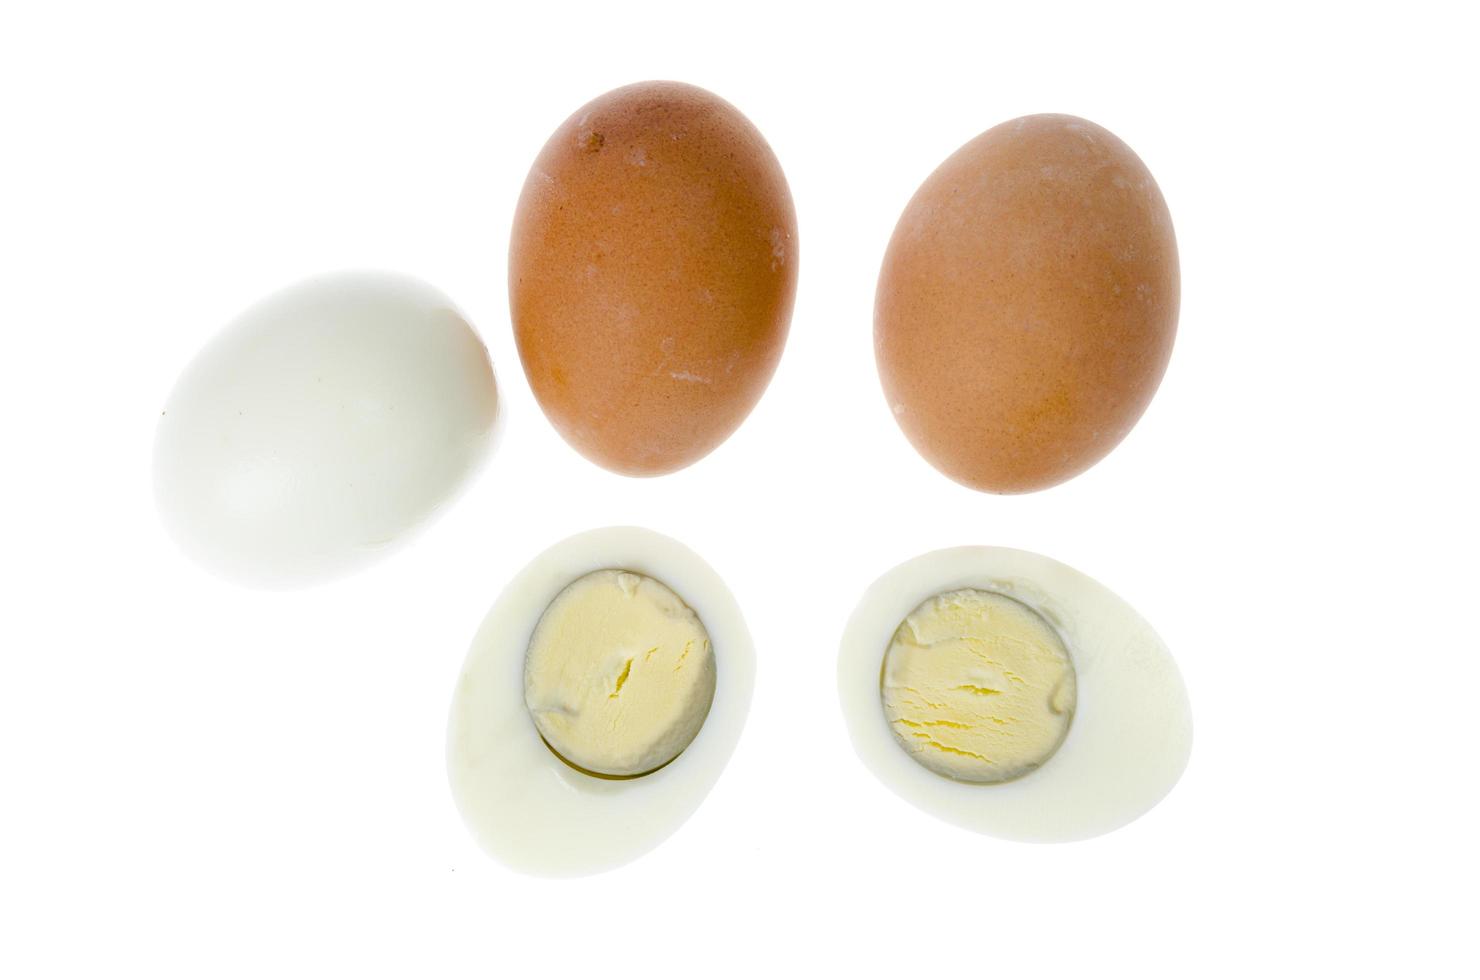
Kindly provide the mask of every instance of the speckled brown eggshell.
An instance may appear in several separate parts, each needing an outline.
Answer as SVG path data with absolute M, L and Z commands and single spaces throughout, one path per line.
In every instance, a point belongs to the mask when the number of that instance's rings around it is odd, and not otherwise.
M 908 204 L 889 244 L 877 288 L 874 337 L 877 363 L 888 404 L 910 442 L 935 468 L 968 487 L 998 493 L 1027 492 L 1055 485 L 1089 468 L 1118 444 L 1143 414 L 1163 375 L 1172 349 L 1179 308 L 1179 267 L 1174 233 L 1167 206 L 1149 170 L 1127 145 L 1099 125 L 1068 115 L 1033 115 L 1006 122 L 969 141 L 928 178 Z
M 540 406 L 563 437 L 584 456 L 611 470 L 630 475 L 655 475 L 675 471 L 705 456 L 733 433 L 758 401 L 777 366 L 788 330 L 797 276 L 796 220 L 790 193 L 779 163 L 759 132 L 736 108 L 705 90 L 674 82 L 646 82 L 611 91 L 576 111 L 551 137 L 531 169 L 516 210 L 509 259 L 511 312 L 520 358 Z

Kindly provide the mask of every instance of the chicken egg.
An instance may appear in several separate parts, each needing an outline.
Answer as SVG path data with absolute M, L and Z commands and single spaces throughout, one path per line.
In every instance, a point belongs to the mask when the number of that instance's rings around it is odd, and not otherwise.
M 749 707 L 755 672 L 753 645 L 740 611 L 720 577 L 695 553 L 673 540 L 642 528 L 620 527 L 588 531 L 555 544 L 514 575 L 476 634 L 457 682 L 448 725 L 447 762 L 454 801 L 475 839 L 488 854 L 515 870 L 546 877 L 598 873 L 633 860 L 660 844 L 692 814 L 716 782 L 736 745 Z
M 868 589 L 845 628 L 838 663 L 838 687 L 845 721 L 858 757 L 888 788 L 921 810 L 972 831 L 1020 841 L 1069 841 L 1097 836 L 1130 823 L 1158 803 L 1178 781 L 1190 754 L 1192 727 L 1190 708 L 1179 670 L 1163 642 L 1134 610 L 1102 585 L 1070 567 L 1031 552 L 995 547 L 960 547 L 921 555 L 890 570 Z
M 207 344 L 180 376 L 157 423 L 154 462 L 155 497 L 163 522 L 182 550 L 206 568 L 230 580 L 261 587 L 290 587 L 329 579 L 383 556 L 441 510 L 482 463 L 492 447 L 499 403 L 488 353 L 471 325 L 446 296 L 424 283 L 399 275 L 358 272 L 323 276 L 283 289 L 246 310 Z
M 1001 124 L 964 145 L 928 178 L 907 205 L 889 243 L 876 290 L 874 342 L 881 383 L 896 422 L 921 455 L 944 474 L 973 489 L 1002 493 L 1027 492 L 1055 485 L 1085 470 L 1111 451 L 1130 431 L 1150 402 L 1167 367 L 1176 331 L 1180 296 L 1177 247 L 1168 208 L 1149 170 L 1126 144 L 1096 124 L 1067 115 L 1034 115 Z
M 555 131 L 531 168 L 516 209 L 509 252 L 510 308 L 521 362 L 540 406 L 564 439 L 587 458 L 619 474 L 657 475 L 683 468 L 709 453 L 732 434 L 760 399 L 779 361 L 788 331 L 797 279 L 797 223 L 785 175 L 762 135 L 735 107 L 703 89 L 674 82 L 646 82 L 614 90 L 581 107 Z

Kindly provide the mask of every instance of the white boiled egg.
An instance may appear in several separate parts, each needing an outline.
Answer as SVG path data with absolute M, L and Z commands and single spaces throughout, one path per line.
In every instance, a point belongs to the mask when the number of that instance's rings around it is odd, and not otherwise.
M 1103 586 L 1068 566 L 1030 552 L 994 547 L 960 547 L 921 555 L 889 571 L 868 589 L 846 627 L 838 660 L 838 687 L 847 728 L 860 759 L 888 788 L 923 811 L 967 829 L 1012 840 L 1045 842 L 1083 839 L 1109 832 L 1138 818 L 1161 800 L 1177 782 L 1189 758 L 1192 729 L 1190 708 L 1180 673 L 1165 645 L 1134 609 Z
M 155 497 L 165 525 L 184 552 L 211 571 L 244 584 L 280 588 L 320 581 L 368 564 L 429 520 L 473 474 L 491 449 L 498 410 L 496 386 L 487 351 L 469 322 L 443 293 L 409 277 L 374 273 L 343 273 L 308 280 L 270 295 L 244 312 L 209 342 L 182 373 L 158 421 L 154 460 Z
M 447 758 L 453 798 L 469 830 L 487 853 L 515 870 L 546 877 L 598 873 L 633 860 L 660 844 L 694 812 L 717 781 L 740 736 L 749 707 L 755 672 L 753 645 L 740 611 L 722 580 L 701 558 L 680 543 L 645 529 L 620 527 L 588 531 L 555 544 L 514 576 L 488 614 L 474 639 L 458 680 L 449 719 Z

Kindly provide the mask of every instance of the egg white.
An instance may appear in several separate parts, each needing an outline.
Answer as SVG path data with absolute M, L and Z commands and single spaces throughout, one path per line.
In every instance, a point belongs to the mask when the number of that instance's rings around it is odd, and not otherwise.
M 919 809 L 963 828 L 1003 838 L 1028 842 L 1070 841 L 1099 836 L 1133 821 L 1157 804 L 1177 782 L 1189 758 L 1192 730 L 1190 706 L 1179 671 L 1164 643 L 1130 606 L 1099 583 L 1066 565 L 1030 552 L 994 547 L 961 547 L 923 554 L 888 571 L 867 590 L 844 630 L 838 665 L 838 686 L 845 721 L 859 758 L 888 788 Z M 994 591 L 1024 603 L 1044 617 L 1059 633 L 1076 668 L 1078 695 L 1074 718 L 1063 744 L 1039 769 L 1009 783 L 971 785 L 925 769 L 900 748 L 886 720 L 879 689 L 882 659 L 900 622 L 924 599 L 962 587 Z
M 469 830 L 485 852 L 518 872 L 554 877 L 592 874 L 620 866 L 653 849 L 687 821 L 717 781 L 738 740 L 749 709 L 755 674 L 754 648 L 740 610 L 720 577 L 700 557 L 679 542 L 639 527 L 613 527 L 584 532 L 553 545 L 515 575 L 487 615 L 473 641 L 457 683 L 449 719 L 447 759 L 453 798 Z M 663 582 L 697 613 L 710 635 L 718 676 L 712 706 L 696 738 L 674 761 L 651 774 L 628 779 L 607 779 L 581 773 L 558 758 L 543 742 L 525 704 L 523 671 L 529 638 L 549 602 L 579 576 L 603 568 L 629 569 Z

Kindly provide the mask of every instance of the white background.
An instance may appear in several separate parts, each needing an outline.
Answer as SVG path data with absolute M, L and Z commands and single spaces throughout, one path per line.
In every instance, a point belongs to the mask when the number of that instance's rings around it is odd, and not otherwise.
M 1474 969 L 1477 567 L 1475 34 L 1438 8 L 1399 4 L 1391 14 L 1241 5 L 941 5 L 913 2 L 878 9 L 787 4 L 394 5 L 6 4 L 0 14 L 0 399 L 5 465 L 0 636 L 0 975 L 28 976 L 415 976 L 964 975 L 1457 974 Z M 999 121 L 1038 110 L 1077 113 L 1109 127 L 1138 151 L 1161 183 L 1180 237 L 1184 295 L 1177 347 L 1160 394 L 1126 443 L 1085 476 L 1032 497 L 992 498 L 954 486 L 917 457 L 892 423 L 872 366 L 871 314 L 875 273 L 895 219 L 918 183 L 958 145 Z M 568 112 L 609 88 L 644 78 L 686 79 L 730 99 L 765 133 L 787 172 L 799 213 L 801 278 L 790 343 L 769 391 L 737 436 L 691 470 L 648 482 L 606 475 L 564 446 L 536 408 L 513 351 L 504 270 L 511 211 L 533 155 Z M 306 274 L 362 265 L 403 270 L 440 285 L 468 312 L 492 351 L 507 415 L 504 444 L 455 509 L 394 559 L 330 586 L 281 595 L 220 584 L 182 559 L 157 525 L 148 477 L 154 421 L 176 374 L 211 333 L 254 299 Z M 728 580 L 757 638 L 761 672 L 747 729 L 725 775 L 693 819 L 657 851 L 613 874 L 567 882 L 515 876 L 477 852 L 450 801 L 442 758 L 446 707 L 468 639 L 509 575 L 558 537 L 609 523 L 640 523 L 687 541 Z M 918 813 L 867 775 L 847 744 L 834 690 L 836 639 L 861 590 L 894 563 L 928 549 L 966 543 L 1018 545 L 1069 562 L 1117 590 L 1155 624 L 1180 660 L 1198 729 L 1187 775 L 1163 805 L 1119 833 L 1077 845 L 1027 847 L 975 836 Z

